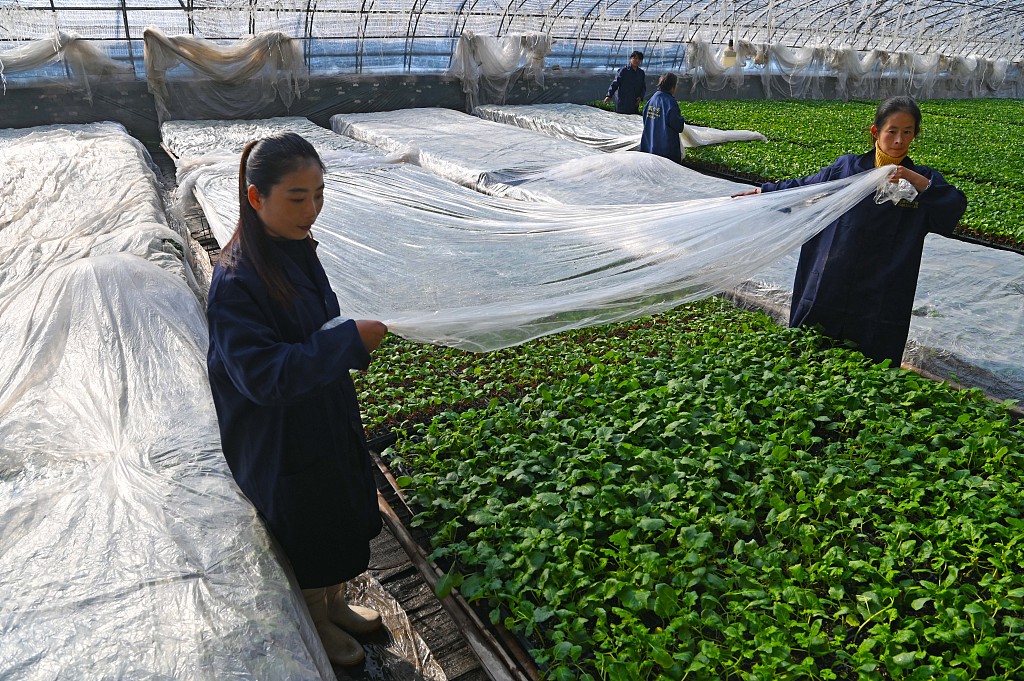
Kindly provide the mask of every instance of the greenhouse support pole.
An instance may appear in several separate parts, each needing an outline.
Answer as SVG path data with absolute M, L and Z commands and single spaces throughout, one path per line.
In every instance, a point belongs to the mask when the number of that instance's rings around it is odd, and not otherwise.
M 125 0 L 121 0 L 121 10 L 124 27 L 129 59 L 134 73 L 135 70 L 135 63 L 130 30 L 130 27 Z

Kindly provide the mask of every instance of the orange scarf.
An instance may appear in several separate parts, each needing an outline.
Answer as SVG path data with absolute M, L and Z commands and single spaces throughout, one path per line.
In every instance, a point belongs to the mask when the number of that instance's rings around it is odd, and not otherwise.
M 900 157 L 893 157 L 886 154 L 876 145 L 875 150 L 875 168 L 887 165 L 897 165 L 901 163 L 904 158 L 906 158 L 906 154 Z

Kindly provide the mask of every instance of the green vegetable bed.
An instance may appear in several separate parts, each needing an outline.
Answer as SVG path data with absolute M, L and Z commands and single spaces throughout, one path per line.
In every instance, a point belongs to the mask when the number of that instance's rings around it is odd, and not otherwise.
M 1023 678 L 1024 668 L 1024 530 L 1021 470 L 1024 437 L 1004 406 L 991 403 L 976 391 L 958 391 L 903 370 L 879 366 L 813 332 L 778 328 L 767 318 L 712 298 L 652 319 L 553 336 L 501 352 L 479 355 L 388 339 L 358 384 L 371 435 L 398 429 L 402 434 L 387 455 L 435 543 L 434 559 L 450 569 L 442 588 L 455 587 L 527 640 L 547 679 L 926 679 Z

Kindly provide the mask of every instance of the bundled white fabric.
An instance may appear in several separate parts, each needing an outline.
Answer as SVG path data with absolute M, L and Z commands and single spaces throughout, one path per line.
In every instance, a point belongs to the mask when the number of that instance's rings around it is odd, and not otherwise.
M 767 97 L 772 97 L 774 91 L 788 98 L 807 97 L 814 99 L 824 98 L 821 86 L 827 60 L 827 50 L 820 46 L 810 46 L 799 48 L 790 48 L 783 45 L 776 44 L 766 47 L 767 61 L 760 73 L 764 91 Z
M 918 195 L 917 189 L 905 178 L 900 178 L 897 183 L 886 183 L 875 192 L 874 200 L 876 204 L 881 204 L 886 202 L 890 202 L 896 205 L 902 202 L 912 202 Z
M 449 74 L 461 81 L 463 89 L 467 96 L 467 110 L 470 111 L 481 102 L 504 102 L 509 88 L 522 72 L 523 77 L 543 88 L 544 82 L 544 60 L 551 50 L 551 38 L 543 33 L 507 34 L 501 37 L 482 35 L 466 30 L 459 36 Z
M 884 182 L 889 170 L 883 169 L 835 183 L 738 199 L 719 198 L 640 205 L 561 205 L 513 202 L 476 193 L 407 165 L 361 163 L 358 167 L 338 166 L 329 152 L 324 207 L 313 232 L 321 245 L 318 251 L 347 317 L 383 319 L 395 333 L 410 339 L 482 352 L 513 345 L 547 334 L 650 314 L 735 286 L 806 240 Z M 225 242 L 237 221 L 237 157 L 227 157 L 221 165 L 195 164 L 193 181 L 217 240 Z M 605 177 L 619 176 L 616 187 L 631 187 L 631 178 L 619 161 L 622 156 L 658 159 L 650 154 L 594 154 L 585 160 L 613 168 Z
M 830 57 L 829 66 L 835 72 L 837 79 L 837 95 L 842 99 L 847 99 L 851 94 L 851 90 L 857 92 L 874 92 L 881 73 L 880 65 L 885 61 L 885 52 L 877 49 L 869 51 L 862 56 L 854 49 L 844 46 L 833 51 Z
M 193 36 L 168 36 L 154 26 L 144 30 L 146 72 L 149 91 L 153 94 L 160 122 L 186 113 L 189 118 L 238 118 L 264 108 L 278 98 L 288 108 L 308 84 L 308 73 L 303 58 L 300 42 L 281 32 L 274 31 L 261 33 L 228 45 L 221 45 Z M 168 72 L 180 65 L 187 66 L 192 78 L 168 77 Z M 181 89 L 172 98 L 172 90 Z
M 722 49 L 714 47 L 698 36 L 687 44 L 686 57 L 687 72 L 693 77 L 693 91 L 699 83 L 711 90 L 720 90 L 729 85 L 739 90 L 748 75 L 760 78 L 765 96 L 771 97 L 778 94 L 791 98 L 824 98 L 823 76 L 835 76 L 837 83 L 836 97 L 847 99 L 853 96 L 878 99 L 886 96 L 881 83 L 883 75 L 893 83 L 885 88 L 895 94 L 910 94 L 920 98 L 930 97 L 939 81 L 947 75 L 955 87 L 974 96 L 981 96 L 987 91 L 994 92 L 1005 86 L 1010 64 L 1004 59 L 989 59 L 975 55 L 950 57 L 935 53 L 923 54 L 876 49 L 859 51 L 845 45 L 836 47 L 819 44 L 793 48 L 780 44 L 755 44 L 747 40 L 736 40 L 736 63 L 728 68 L 722 64 Z
M 984 96 L 986 90 L 994 91 L 1001 87 L 1006 80 L 1008 65 L 1005 59 L 993 60 L 977 55 L 960 56 L 944 59 L 950 75 L 959 88 L 969 92 L 973 97 Z
M 697 84 L 701 83 L 709 90 L 717 91 L 729 86 L 739 89 L 744 80 L 744 68 L 748 60 L 752 60 L 757 64 L 759 59 L 757 47 L 748 41 L 742 40 L 736 44 L 736 62 L 728 67 L 723 62 L 724 50 L 716 48 L 698 36 L 686 44 L 686 58 L 687 70 L 693 77 L 692 90 L 696 91 Z
M 942 62 L 940 54 L 920 55 L 903 52 L 891 54 L 889 62 L 892 69 L 897 73 L 897 77 L 903 80 L 905 91 L 918 98 L 929 98 L 932 94 L 939 75 Z
M 540 132 L 550 136 L 581 143 L 603 151 L 633 150 L 638 148 L 643 129 L 643 119 L 637 116 L 625 116 L 590 106 L 563 103 L 529 105 L 482 105 L 475 108 L 472 113 L 481 118 Z M 687 122 L 681 135 L 682 145 L 688 148 L 737 141 L 767 141 L 763 135 L 754 131 L 742 130 L 725 130 L 693 125 Z
M 69 65 L 77 83 L 85 92 L 87 99 L 91 102 L 91 91 L 88 76 L 97 76 L 132 75 L 133 71 L 130 65 L 119 63 L 109 57 L 98 47 L 74 34 L 57 31 L 50 38 L 32 41 L 18 47 L 0 52 L 0 82 L 5 93 L 7 82 L 4 74 L 27 73 L 61 60 Z

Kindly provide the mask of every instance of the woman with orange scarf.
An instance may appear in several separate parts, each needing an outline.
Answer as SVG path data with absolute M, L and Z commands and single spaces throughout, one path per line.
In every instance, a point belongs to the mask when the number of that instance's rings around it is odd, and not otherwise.
M 900 365 L 908 334 L 925 238 L 929 232 L 951 235 L 968 204 L 963 192 L 946 182 L 941 173 L 929 167 L 915 164 L 908 155 L 910 144 L 920 132 L 922 116 L 919 107 L 911 97 L 892 97 L 878 106 L 871 130 L 875 148 L 865 154 L 841 156 L 831 165 L 808 177 L 768 183 L 742 195 L 781 190 L 844 178 L 885 165 L 897 165 L 890 182 L 907 181 L 917 192 L 915 199 L 877 204 L 870 195 L 803 245 L 795 278 L 790 314 L 790 326 L 818 325 L 831 337 L 852 342 L 860 352 L 879 363 L 888 358 L 896 366 Z

